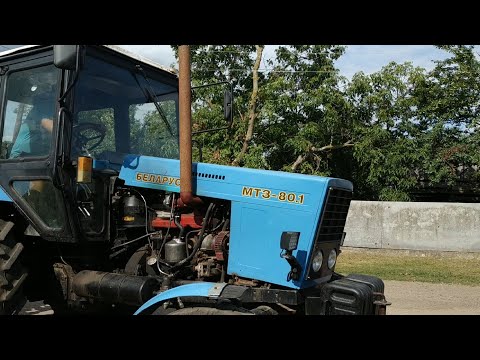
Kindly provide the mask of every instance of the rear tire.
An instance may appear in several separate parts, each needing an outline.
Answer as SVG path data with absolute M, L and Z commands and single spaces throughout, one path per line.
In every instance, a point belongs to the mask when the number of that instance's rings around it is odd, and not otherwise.
M 27 276 L 27 271 L 22 266 L 19 261 L 19 257 L 23 249 L 23 245 L 16 240 L 14 232 L 14 223 L 0 219 L 0 315 L 16 314 L 25 303 L 25 298 L 22 291 L 24 281 Z

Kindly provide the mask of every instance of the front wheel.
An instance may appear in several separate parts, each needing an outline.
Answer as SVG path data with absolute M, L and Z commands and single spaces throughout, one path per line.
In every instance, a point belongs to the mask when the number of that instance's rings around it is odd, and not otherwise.
M 21 307 L 26 302 L 22 292 L 22 286 L 27 276 L 27 272 L 22 266 L 19 261 L 19 256 L 23 249 L 23 245 L 16 240 L 14 232 L 14 223 L 0 219 L 0 315 L 7 315 L 17 313 Z

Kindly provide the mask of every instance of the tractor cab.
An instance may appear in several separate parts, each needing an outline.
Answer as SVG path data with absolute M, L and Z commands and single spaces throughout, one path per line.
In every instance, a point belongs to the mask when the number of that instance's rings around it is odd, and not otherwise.
M 42 237 L 73 243 L 80 233 L 87 237 L 102 238 L 106 236 L 107 207 L 102 197 L 108 190 L 108 178 L 119 171 L 125 155 L 132 154 L 177 159 L 179 155 L 178 132 L 178 80 L 174 71 L 113 46 L 60 46 L 54 50 L 54 46 L 29 46 L 5 52 L 0 58 L 5 105 L 2 110 L 3 125 L 0 158 L 0 180 L 2 197 L 13 199 Z M 79 158 L 89 158 L 92 163 L 93 177 L 87 181 L 78 178 Z M 86 228 L 76 228 L 74 218 Z M 67 202 L 73 198 L 78 198 L 73 207 Z

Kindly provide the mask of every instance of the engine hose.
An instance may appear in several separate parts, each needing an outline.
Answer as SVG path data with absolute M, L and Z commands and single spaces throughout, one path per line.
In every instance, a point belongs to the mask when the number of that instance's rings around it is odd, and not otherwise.
M 174 217 L 174 222 L 180 230 L 179 237 L 181 240 L 185 232 L 185 229 L 181 224 L 179 220 L 179 216 L 177 215 L 175 216 Z
M 221 231 L 226 231 L 229 225 L 230 221 L 230 219 L 226 219 L 225 223 L 224 223 Z
M 188 235 L 185 236 L 186 252 L 187 257 L 189 256 L 188 241 L 188 240 L 190 236 L 190 234 L 197 232 L 197 233 L 201 230 L 199 229 L 194 229 L 196 230 L 192 230 L 186 234 Z
M 199 234 L 199 239 L 192 250 L 192 252 L 189 256 L 182 260 L 172 266 L 171 270 L 175 269 L 181 266 L 191 260 L 198 250 L 199 249 L 204 237 L 205 231 L 208 221 L 209 223 L 210 212 L 211 214 L 213 207 L 214 209 L 214 203 L 210 203 L 206 212 L 206 213 L 202 227 Z

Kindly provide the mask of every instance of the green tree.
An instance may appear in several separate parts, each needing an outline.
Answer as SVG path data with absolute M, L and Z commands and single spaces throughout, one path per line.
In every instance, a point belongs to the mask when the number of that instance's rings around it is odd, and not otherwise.
M 173 133 L 172 135 L 160 115 L 158 111 L 152 103 L 148 103 L 140 105 L 132 105 L 129 110 L 130 124 L 131 151 L 135 153 L 140 154 L 165 158 L 179 159 L 178 148 L 178 140 L 177 136 L 178 130 L 176 126 L 176 109 L 175 102 L 171 100 L 166 101 L 159 101 L 159 105 L 162 110 Z
M 230 130 L 196 135 L 196 139 L 203 147 L 204 161 L 208 162 L 346 178 L 354 183 L 356 198 L 371 200 L 412 200 L 423 187 L 448 186 L 452 188 L 461 182 L 478 183 L 480 162 L 479 102 L 480 96 L 480 65 L 471 46 L 440 46 L 451 55 L 448 59 L 437 62 L 434 69 L 428 72 L 409 63 L 390 63 L 379 71 L 369 75 L 358 73 L 349 81 L 340 75 L 334 63 L 344 54 L 345 47 L 332 45 L 307 45 L 279 46 L 273 59 L 263 60 L 263 46 L 248 45 L 236 46 L 228 45 L 206 46 L 192 46 L 192 85 L 201 85 L 223 81 L 234 82 L 235 120 Z M 225 126 L 222 114 L 222 87 L 207 87 L 193 90 L 193 130 L 198 131 Z
M 263 74 L 259 71 L 263 53 L 263 45 L 197 45 L 191 47 L 192 79 L 192 86 L 205 85 L 225 81 L 234 83 L 234 121 L 229 131 L 225 130 L 196 135 L 193 137 L 202 145 L 204 161 L 212 163 L 239 165 L 251 167 L 265 167 L 261 155 L 254 138 L 254 129 L 259 120 L 258 116 L 262 108 L 261 97 Z M 192 109 L 193 132 L 221 127 L 226 125 L 223 115 L 223 91 L 227 86 L 215 86 L 193 90 Z M 177 48 L 173 47 L 177 56 Z
M 354 168 L 352 176 L 356 186 L 357 197 L 375 200 L 393 200 L 402 201 L 409 200 L 411 190 L 417 185 L 420 156 L 418 149 L 421 130 L 417 115 L 418 100 L 414 94 L 418 83 L 423 83 L 425 76 L 425 69 L 413 67 L 411 63 L 399 64 L 392 62 L 376 73 L 369 75 L 358 73 L 353 77 L 347 92 L 355 120 L 354 133 L 355 145 L 353 153 Z
M 268 82 L 265 87 L 263 116 L 258 133 L 259 142 L 263 144 L 265 157 L 270 169 L 321 175 L 346 174 L 345 167 L 340 166 L 349 162 L 341 161 L 348 153 L 348 148 L 353 146 L 351 128 L 350 105 L 345 99 L 342 89 L 346 80 L 340 77 L 334 63 L 344 53 L 345 47 L 329 45 L 296 45 L 292 46 L 281 46 L 276 51 L 276 58 L 268 63 L 274 68 L 268 75 Z
M 480 63 L 475 56 L 473 46 L 438 46 L 452 55 L 445 60 L 437 61 L 435 67 L 417 90 L 419 118 L 423 125 L 423 142 L 420 151 L 423 157 L 422 180 L 424 186 L 441 186 L 452 189 L 466 184 L 471 187 L 477 186 L 480 176 L 478 170 L 480 163 L 479 153 L 480 143 L 479 127 L 480 123 Z

